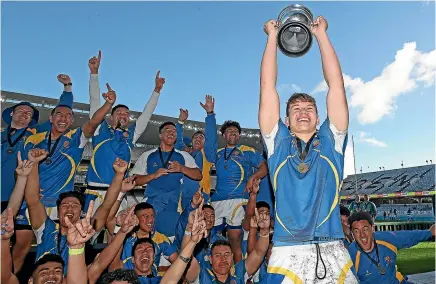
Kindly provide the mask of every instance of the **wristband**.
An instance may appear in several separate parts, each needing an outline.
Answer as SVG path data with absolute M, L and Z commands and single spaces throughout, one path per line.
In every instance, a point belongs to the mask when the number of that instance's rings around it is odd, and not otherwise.
M 124 192 L 120 192 L 118 196 L 117 201 L 121 201 L 124 197 L 125 193 Z
M 184 125 L 185 122 L 180 120 L 178 120 L 178 123 Z
M 212 112 L 207 112 L 207 115 L 214 114 L 213 110 Z
M 190 236 L 192 235 L 192 232 L 186 231 L 185 229 L 185 235 Z
M 269 231 L 266 235 L 262 235 L 260 232 L 259 235 L 260 237 L 264 237 L 264 238 L 268 237 L 269 239 Z
M 187 258 L 182 256 L 179 254 L 178 258 L 182 260 L 184 263 L 188 264 L 190 262 L 191 258 L 192 257 L 187 257 Z
M 63 85 L 65 86 L 72 86 L 72 83 L 70 82 L 65 84 Z
M 79 249 L 75 249 L 69 248 L 69 255 L 79 255 L 84 253 L 84 247 L 83 247 Z

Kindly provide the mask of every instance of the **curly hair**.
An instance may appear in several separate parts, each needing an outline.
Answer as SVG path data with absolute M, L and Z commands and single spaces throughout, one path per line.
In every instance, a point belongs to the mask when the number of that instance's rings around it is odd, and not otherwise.
M 139 278 L 138 277 L 134 270 L 122 269 L 118 269 L 108 273 L 104 274 L 103 276 L 99 278 L 97 284 L 110 284 L 114 282 L 115 281 L 126 281 L 130 284 L 140 284 Z

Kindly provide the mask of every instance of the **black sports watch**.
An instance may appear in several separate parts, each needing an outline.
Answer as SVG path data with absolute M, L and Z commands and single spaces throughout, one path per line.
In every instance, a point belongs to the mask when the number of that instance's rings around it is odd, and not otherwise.
M 190 262 L 191 258 L 191 257 L 186 258 L 180 255 L 177 257 L 182 260 L 184 263 L 188 264 Z

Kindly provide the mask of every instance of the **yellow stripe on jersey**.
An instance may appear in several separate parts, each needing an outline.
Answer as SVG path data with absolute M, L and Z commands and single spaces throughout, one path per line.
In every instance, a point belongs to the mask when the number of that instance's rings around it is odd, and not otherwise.
M 338 280 L 338 284 L 344 284 L 345 282 L 346 277 L 353 264 L 352 260 L 349 260 L 344 266 L 341 270 L 341 272 Z
M 360 251 L 357 251 L 355 262 L 355 265 L 356 275 L 358 272 L 360 262 L 360 258 L 361 254 Z
M 70 139 L 72 138 L 72 134 L 73 135 L 77 132 L 78 128 L 71 130 L 64 135 L 66 137 Z
M 33 143 L 31 144 L 36 145 L 40 143 L 45 140 L 45 139 L 47 132 L 47 131 L 39 133 L 29 136 L 26 140 L 24 146 L 25 148 L 28 143 Z
M 60 192 L 71 180 L 74 176 L 74 174 L 76 170 L 76 166 L 73 158 L 67 154 L 65 153 L 60 153 L 65 156 L 66 156 L 69 161 L 70 161 L 71 165 L 71 169 L 70 174 L 67 179 L 63 186 L 57 191 L 52 195 L 54 195 Z
M 275 274 L 279 274 L 283 275 L 291 280 L 296 284 L 303 284 L 303 282 L 299 276 L 293 272 L 287 269 L 280 267 L 278 267 L 268 266 L 267 272 L 270 273 Z
M 238 148 L 240 151 L 245 152 L 249 151 L 255 153 L 255 149 L 251 147 L 243 145 L 240 145 Z
M 158 232 L 155 232 L 155 233 L 152 239 L 155 243 L 159 245 L 160 244 L 164 242 L 169 242 L 169 241 L 168 237 Z
M 398 269 L 397 265 L 395 265 L 396 273 L 396 277 L 397 279 L 400 283 L 404 280 L 404 276 L 398 271 Z
M 91 159 L 91 165 L 94 171 L 99 179 L 102 180 L 98 174 L 97 170 L 95 166 L 95 155 L 97 151 L 103 144 L 104 143 L 109 141 L 113 139 L 114 138 L 110 138 L 105 140 L 104 140 L 98 144 L 96 146 L 93 151 L 93 153 Z
M 27 128 L 27 131 L 31 132 L 33 135 L 37 133 L 36 128 Z
M 203 176 L 202 180 L 200 181 L 200 185 L 203 189 L 203 192 L 207 194 L 210 194 L 211 190 L 210 179 L 210 169 L 211 169 L 213 164 L 207 161 L 204 151 L 204 149 L 201 149 L 201 151 L 203 162 L 202 172 Z
M 318 228 L 319 227 L 329 219 L 335 207 L 338 205 L 339 201 L 339 176 L 336 168 L 330 159 L 329 159 L 325 156 L 320 154 L 320 157 L 326 160 L 330 166 L 334 174 L 336 187 L 335 192 L 335 197 L 331 206 L 330 210 L 328 214 L 325 218 L 317 227 Z
M 239 166 L 241 173 L 241 175 L 240 180 L 238 184 L 235 188 L 234 190 L 238 188 L 240 186 L 244 179 L 245 172 L 242 166 L 242 165 L 232 158 L 230 159 L 232 160 Z
M 388 248 L 394 252 L 396 255 L 398 251 L 396 247 L 392 244 L 388 242 L 380 240 L 376 240 L 376 243 L 384 246 Z
M 247 205 L 247 202 L 245 201 L 240 203 L 236 206 L 235 207 L 231 215 L 231 220 L 233 223 L 233 220 L 236 214 L 237 210 L 243 206 L 243 205 Z
M 285 160 L 281 163 L 277 169 L 274 174 L 273 185 L 274 192 L 276 191 L 277 185 L 277 178 L 278 174 L 282 167 L 286 164 L 287 160 L 296 156 L 296 154 L 292 155 L 287 156 Z
M 130 259 L 132 259 L 132 256 L 128 257 L 126 259 L 122 260 L 123 264 L 124 264 Z

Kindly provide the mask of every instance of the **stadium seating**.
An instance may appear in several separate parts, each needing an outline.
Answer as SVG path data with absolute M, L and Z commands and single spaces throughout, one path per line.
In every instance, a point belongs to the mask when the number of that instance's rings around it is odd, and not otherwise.
M 434 221 L 435 217 L 433 213 L 433 205 L 430 203 L 424 203 L 420 204 L 383 204 L 377 208 L 377 212 L 376 221 Z

